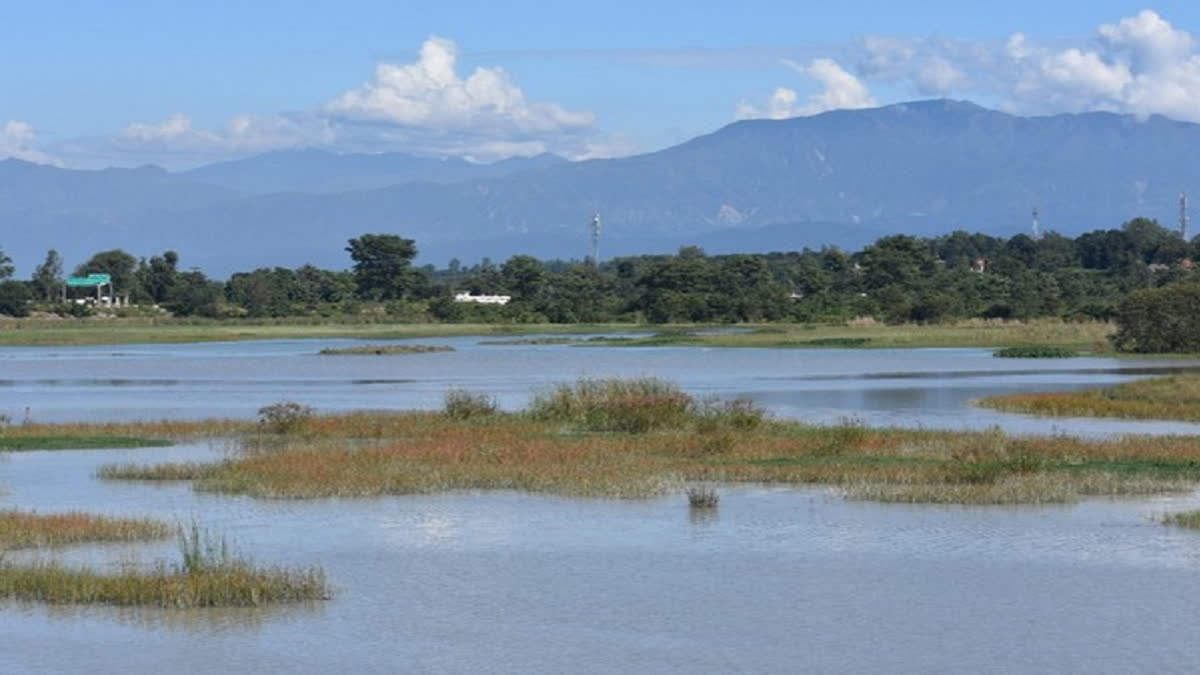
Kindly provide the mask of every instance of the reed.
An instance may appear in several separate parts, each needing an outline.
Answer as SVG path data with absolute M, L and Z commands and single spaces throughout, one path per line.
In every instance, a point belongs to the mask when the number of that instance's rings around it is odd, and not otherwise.
M 1200 375 L 1185 374 L 1124 383 L 1109 387 L 1068 392 L 1026 393 L 982 398 L 975 403 L 981 406 L 1006 411 L 1048 416 L 1112 417 L 1142 419 L 1165 419 L 1189 421 L 1200 421 Z
M 695 408 L 695 401 L 673 384 L 656 378 L 618 379 L 591 379 L 583 378 L 572 384 L 562 384 L 534 396 L 527 412 L 530 417 L 537 420 L 569 424 L 581 430 L 643 433 L 653 429 L 679 427 L 688 421 Z
M 395 355 L 452 352 L 456 350 L 453 346 L 445 345 L 400 344 L 402 345 L 371 345 L 341 348 L 323 348 L 317 354 L 324 355 Z
M 258 567 L 241 561 L 216 569 L 188 572 L 161 564 L 149 571 L 125 569 L 115 574 L 104 574 L 87 567 L 68 567 L 58 562 L 37 562 L 24 564 L 0 560 L 0 598 L 51 604 L 99 604 L 180 609 L 210 607 L 252 607 L 280 603 L 325 600 L 332 595 L 321 568 Z
M 450 419 L 463 420 L 485 418 L 495 415 L 498 411 L 498 404 L 494 397 L 481 393 L 476 393 L 460 389 L 451 389 L 446 392 L 444 399 L 443 414 Z
M 130 463 L 101 465 L 94 475 L 103 480 L 148 481 L 188 481 L 202 479 L 213 475 L 221 464 L 214 463 L 184 462 L 186 463 L 165 463 L 149 465 L 143 465 Z
M 1200 510 L 1190 510 L 1183 512 L 1179 512 L 1165 515 L 1162 519 L 1163 524 L 1182 527 L 1190 529 L 1200 529 Z
M 170 533 L 170 527 L 166 523 L 144 518 L 122 518 L 99 516 L 76 511 L 57 514 L 44 514 L 9 509 L 0 511 L 0 550 L 64 546 L 83 543 L 143 541 L 164 538 Z
M 164 439 L 111 436 L 10 436 L 4 431 L 0 431 L 0 451 L 12 451 L 16 452 L 27 451 L 66 450 L 91 449 L 119 449 L 173 446 L 173 441 Z
M 687 493 L 689 506 L 694 509 L 712 509 L 717 507 L 719 503 L 719 496 L 717 492 L 714 488 L 702 486 L 688 488 Z

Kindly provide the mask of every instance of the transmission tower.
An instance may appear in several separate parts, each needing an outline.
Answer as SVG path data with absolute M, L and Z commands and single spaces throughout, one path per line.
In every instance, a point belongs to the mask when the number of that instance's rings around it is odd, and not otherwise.
M 591 242 L 590 253 L 590 259 L 593 266 L 598 266 L 599 262 L 599 245 L 601 230 L 601 219 L 599 214 L 595 214 L 590 224 L 590 238 Z
M 1186 193 L 1181 193 L 1179 204 L 1179 234 L 1184 241 L 1188 241 L 1189 212 L 1188 214 L 1188 202 Z
M 1032 212 L 1032 237 L 1035 241 L 1040 240 L 1041 236 L 1039 220 L 1039 213 L 1037 207 L 1035 206 Z

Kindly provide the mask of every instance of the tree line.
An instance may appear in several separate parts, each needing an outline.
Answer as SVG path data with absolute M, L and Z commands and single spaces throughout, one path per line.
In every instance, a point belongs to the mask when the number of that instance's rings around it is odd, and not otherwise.
M 486 259 L 470 266 L 453 259 L 445 268 L 416 267 L 417 243 L 394 234 L 365 234 L 347 242 L 348 270 L 273 267 L 235 273 L 225 281 L 211 279 L 199 270 L 180 270 L 180 256 L 172 250 L 143 259 L 121 250 L 100 251 L 74 269 L 76 275 L 109 273 L 116 294 L 141 307 L 156 306 L 177 315 L 213 317 L 374 316 L 396 320 L 495 322 L 678 322 L 841 321 L 865 315 L 889 322 L 935 322 L 973 317 L 1111 319 L 1120 313 L 1122 301 L 1136 291 L 1193 283 L 1192 261 L 1200 258 L 1200 238 L 1188 241 L 1154 221 L 1138 218 L 1113 229 L 1093 231 L 1074 238 L 1049 233 L 1038 239 L 1022 234 L 1006 238 L 960 231 L 937 237 L 885 236 L 854 253 L 833 247 L 757 254 L 709 255 L 697 247 L 682 247 L 676 254 L 627 256 L 601 262 L 548 260 L 518 254 L 499 264 Z M 12 261 L 0 251 L 0 314 L 21 316 L 35 310 L 81 315 L 95 310 L 74 302 L 62 303 L 63 260 L 52 249 L 29 280 L 14 280 Z M 503 306 L 455 302 L 455 293 L 511 295 L 511 302 Z

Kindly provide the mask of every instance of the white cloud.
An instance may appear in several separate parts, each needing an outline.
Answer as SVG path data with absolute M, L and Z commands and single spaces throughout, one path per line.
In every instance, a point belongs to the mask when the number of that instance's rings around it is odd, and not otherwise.
M 1176 27 L 1155 11 L 1145 10 L 1135 15 L 1098 26 L 1093 39 L 1060 40 L 1044 45 L 1020 32 L 1001 42 L 971 42 L 946 39 L 868 36 L 858 44 L 855 71 L 869 85 L 881 84 L 922 96 L 962 95 L 1020 114 L 1043 114 L 1103 110 L 1140 115 L 1161 114 L 1178 119 L 1200 122 L 1200 56 L 1194 35 Z
M 590 127 L 595 119 L 590 113 L 569 111 L 556 104 L 530 102 L 502 68 L 477 67 L 466 79 L 457 74 L 457 47 L 453 41 L 433 36 L 422 45 L 418 62 L 402 65 L 383 63 L 377 65 L 373 78 L 362 86 L 346 92 L 326 105 L 323 110 L 336 120 L 356 122 L 380 122 L 406 127 L 443 131 L 459 129 L 492 129 L 498 134 L 516 135 L 569 133 Z
M 0 158 L 10 157 L 36 163 L 47 164 L 58 164 L 57 160 L 39 149 L 35 143 L 35 134 L 32 126 L 25 122 L 14 120 L 9 120 L 0 131 Z
M 424 42 L 416 62 L 405 64 L 379 63 L 368 82 L 306 112 L 266 116 L 238 115 L 219 129 L 200 129 L 187 114 L 178 113 L 158 122 L 133 122 L 114 138 L 73 143 L 73 150 L 92 159 L 139 156 L 146 160 L 177 165 L 209 161 L 252 152 L 311 146 L 362 152 L 394 151 L 437 156 L 459 156 L 480 161 L 552 152 L 576 159 L 606 156 L 633 148 L 627 137 L 603 134 L 595 129 L 592 113 L 570 111 L 555 103 L 531 102 L 501 67 L 479 67 L 465 77 L 459 74 L 456 43 L 434 36 Z
M 781 119 L 798 116 L 808 116 L 831 110 L 864 108 L 878 105 L 862 82 L 831 59 L 818 58 L 805 65 L 784 58 L 783 64 L 820 84 L 822 88 L 808 96 L 803 105 L 798 105 L 799 95 L 795 90 L 784 87 L 776 88 L 762 109 L 744 100 L 735 108 L 735 118 L 740 119 L 756 118 Z

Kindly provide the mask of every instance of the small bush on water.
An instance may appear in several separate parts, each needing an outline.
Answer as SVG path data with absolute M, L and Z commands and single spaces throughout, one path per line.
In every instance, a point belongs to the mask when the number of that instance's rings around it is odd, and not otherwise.
M 1168 525 L 1172 525 L 1192 529 L 1200 529 L 1200 510 L 1190 510 L 1192 511 L 1178 512 L 1164 516 L 1162 520 L 1163 524 Z
M 687 490 L 688 501 L 691 508 L 711 509 L 717 507 L 719 503 L 719 496 L 715 489 L 710 487 L 692 487 Z
M 487 394 L 476 393 L 461 389 L 451 389 L 445 393 L 443 413 L 446 417 L 458 420 L 465 420 L 492 416 L 497 413 L 498 407 L 495 399 Z
M 273 433 L 280 434 L 296 433 L 303 430 L 310 422 L 315 412 L 314 408 L 294 401 L 284 401 L 259 408 L 258 413 L 261 426 Z

